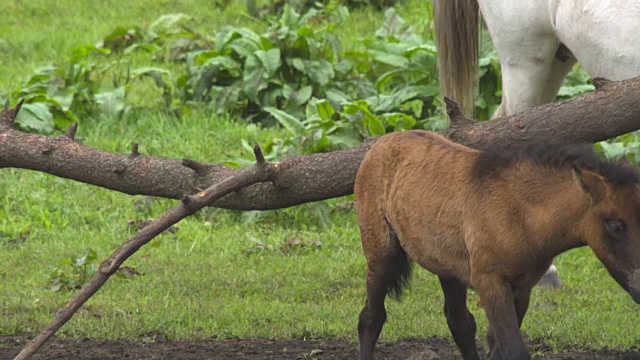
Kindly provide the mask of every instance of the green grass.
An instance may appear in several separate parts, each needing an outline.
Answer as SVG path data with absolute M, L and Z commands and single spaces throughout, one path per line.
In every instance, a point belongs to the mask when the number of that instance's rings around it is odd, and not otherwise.
M 137 338 L 155 330 L 176 338 L 220 336 L 294 338 L 320 336 L 355 338 L 357 317 L 364 302 L 364 265 L 354 211 L 342 209 L 338 198 L 329 202 L 332 226 L 324 229 L 314 218 L 315 204 L 260 214 L 214 209 L 206 210 L 180 223 L 176 235 L 162 234 L 124 264 L 144 274 L 133 278 L 113 277 L 59 333 L 67 336 L 101 338 Z M 62 261 L 93 248 L 102 260 L 132 234 L 126 221 L 157 216 L 175 203 L 169 200 L 153 200 L 148 208 L 141 197 L 130 196 L 26 170 L 2 169 L 0 181 L 0 334 L 13 334 L 40 331 L 51 319 L 54 311 L 67 302 L 74 292 L 48 290 L 51 272 Z M 147 24 L 163 13 L 183 12 L 194 16 L 197 27 L 214 29 L 224 25 L 264 26 L 245 16 L 241 5 L 222 11 L 203 1 L 156 1 L 152 3 L 108 0 L 97 9 L 88 1 L 37 1 L 2 1 L 0 13 L 6 14 L 0 27 L 0 93 L 12 88 L 35 68 L 48 62 L 63 62 L 73 45 L 96 42 L 118 24 Z M 557 263 L 567 285 L 561 290 L 534 289 L 531 309 L 522 328 L 529 338 L 546 337 L 553 345 L 630 346 L 640 343 L 640 316 L 628 295 L 618 287 L 587 248 L 562 255 Z M 249 128 L 242 119 L 219 118 L 197 111 L 180 120 L 146 111 L 124 119 L 88 119 L 77 132 L 86 145 L 114 152 L 127 152 L 132 141 L 139 142 L 143 154 L 175 158 L 188 157 L 204 161 L 216 162 L 251 156 L 241 147 L 241 139 L 263 143 L 266 139 L 283 135 L 283 130 Z M 383 331 L 382 339 L 449 335 L 442 311 L 443 299 L 435 276 L 416 268 L 413 285 L 402 303 L 388 301 L 389 320 Z M 354 32 L 344 32 L 346 45 L 353 46 L 381 23 L 381 14 L 365 8 L 353 14 Z M 410 23 L 428 29 L 418 0 L 401 9 Z M 486 321 L 473 293 L 468 302 L 479 323 L 479 336 L 484 336 Z M 286 244 L 294 236 L 307 246 L 290 247 Z

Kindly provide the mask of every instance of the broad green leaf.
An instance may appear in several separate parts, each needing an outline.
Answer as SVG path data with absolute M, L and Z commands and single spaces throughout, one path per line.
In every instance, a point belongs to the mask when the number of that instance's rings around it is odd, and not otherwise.
M 351 102 L 353 100 L 348 94 L 343 91 L 339 89 L 331 88 L 333 89 L 328 89 L 325 94 L 327 99 L 332 103 L 335 105 L 339 106 L 345 103 Z
M 243 89 L 248 98 L 254 102 L 258 103 L 257 94 L 268 86 L 268 81 L 264 78 L 265 70 L 261 62 L 257 56 L 251 55 L 246 59 L 243 77 Z
M 253 153 L 254 151 L 254 146 L 250 145 L 247 140 L 243 139 L 241 141 L 242 146 L 250 153 Z
M 614 158 L 622 156 L 625 152 L 625 148 L 624 143 L 620 142 L 602 142 L 598 143 L 601 147 L 606 158 Z
M 375 36 L 381 38 L 386 38 L 397 35 L 405 29 L 405 21 L 399 15 L 392 6 L 385 11 L 384 15 L 384 19 L 382 27 L 375 32 Z
M 60 111 L 60 109 L 50 108 L 50 111 L 52 114 L 55 127 L 59 129 L 66 129 L 72 123 L 77 123 L 79 122 L 77 118 L 71 111 Z
M 370 114 L 366 114 L 364 119 L 366 122 L 367 129 L 368 129 L 372 136 L 376 136 L 383 135 L 387 132 L 386 131 L 382 122 L 377 116 Z
M 429 96 L 435 96 L 440 93 L 437 85 L 413 85 L 400 88 L 388 95 L 379 95 L 368 98 L 366 100 L 374 110 L 377 113 L 393 111 L 398 111 L 402 104 L 408 101 Z
M 169 76 L 172 74 L 169 70 L 157 67 L 153 67 L 147 66 L 149 67 L 143 67 L 137 68 L 131 71 L 131 76 L 132 78 L 136 78 L 142 76 L 150 76 L 150 74 L 159 74 Z
M 309 43 L 311 39 L 306 37 L 300 37 L 295 40 L 295 41 L 291 46 L 293 54 L 297 57 L 306 59 L 310 58 L 310 47 Z
M 561 97 L 565 97 L 567 98 L 572 97 L 588 92 L 592 91 L 596 88 L 591 84 L 584 84 L 580 85 L 570 86 L 565 86 L 561 87 L 557 95 L 557 96 Z
M 47 105 L 43 103 L 26 103 L 22 105 L 21 111 L 17 114 L 15 122 L 21 128 L 45 134 L 49 134 L 53 132 L 54 128 L 53 116 L 50 111 Z
M 313 145 L 310 151 L 315 153 L 325 151 L 329 149 L 332 145 L 329 139 L 325 133 L 322 129 L 318 129 L 312 132 Z M 304 143 L 306 144 L 310 142 Z
M 117 116 L 124 110 L 125 106 L 124 100 L 125 96 L 125 86 L 120 86 L 120 87 L 99 92 L 100 93 L 95 94 L 96 103 L 100 106 L 101 111 L 105 114 L 109 116 Z
M 240 98 L 240 94 L 242 90 L 238 84 L 235 84 L 231 86 L 215 86 L 211 88 L 211 106 L 215 108 L 216 115 L 222 114 L 226 112 L 234 110 L 242 104 L 238 103 Z
M 268 112 L 283 126 L 294 136 L 308 135 L 309 133 L 303 123 L 298 119 L 285 112 L 273 107 L 265 107 L 264 110 Z
M 217 56 L 210 59 L 202 65 L 207 67 L 214 66 L 220 70 L 226 71 L 233 77 L 240 77 L 242 70 L 242 66 L 230 56 Z
M 282 90 L 279 86 L 275 88 L 271 88 L 267 89 L 261 93 L 260 100 L 260 104 L 259 104 L 262 108 L 269 107 L 276 107 L 278 104 L 278 98 L 282 98 Z
M 105 36 L 106 37 L 102 40 L 106 43 L 116 40 L 120 39 L 125 36 L 129 33 L 131 29 L 123 26 L 118 26 L 112 30 L 112 32 Z
M 260 44 L 261 49 L 266 50 L 272 49 L 275 48 L 280 48 L 274 44 L 269 38 L 265 36 L 261 36 L 259 46 Z
M 318 113 L 321 118 L 322 119 L 326 121 L 332 120 L 333 115 L 335 114 L 335 110 L 327 100 L 320 100 L 316 102 L 316 108 Z
M 212 86 L 213 81 L 219 72 L 217 66 L 212 66 L 208 67 L 205 67 L 198 72 L 191 80 L 195 81 L 195 85 L 193 87 L 193 99 L 197 101 L 203 101 L 206 95 L 210 90 Z
M 279 23 L 281 27 L 286 27 L 297 26 L 300 19 L 300 15 L 296 12 L 294 8 L 290 6 L 288 1 L 283 8 L 281 18 L 279 19 Z
M 121 26 L 118 26 L 109 34 L 104 38 L 101 44 L 97 46 L 113 50 L 121 50 L 130 45 L 139 42 L 141 37 L 139 32 L 134 28 L 129 28 Z
M 317 61 L 309 61 L 307 64 L 307 74 L 310 79 L 322 86 L 327 85 L 330 80 L 334 78 L 335 74 L 333 70 L 333 66 L 328 61 L 324 60 Z
M 331 143 L 338 146 L 347 148 L 356 146 L 361 143 L 362 139 L 345 135 L 328 135 L 327 137 Z
M 404 56 L 378 50 L 368 50 L 369 54 L 373 55 L 374 59 L 378 61 L 392 66 L 399 67 L 405 67 L 409 63 L 409 59 L 405 58 Z
M 149 53 L 155 53 L 160 51 L 163 49 L 161 46 L 154 44 L 148 44 L 136 43 L 129 46 L 124 50 L 124 55 L 128 55 L 136 51 L 137 50 L 143 50 Z
M 301 28 L 305 26 L 305 24 L 312 23 L 316 22 L 318 17 L 322 16 L 322 11 L 318 9 L 312 8 L 311 8 L 301 15 L 298 21 L 298 24 Z
M 303 59 L 299 58 L 288 58 L 287 61 L 289 64 L 291 66 L 298 70 L 298 71 L 303 72 L 305 71 L 305 63 Z
M 389 114 L 383 114 L 382 117 L 385 121 L 387 123 L 393 127 L 395 131 L 403 131 L 412 129 L 416 125 L 417 121 L 412 116 L 402 113 L 391 113 Z
M 313 90 L 311 86 L 305 86 L 297 90 L 292 87 L 288 85 L 285 85 L 282 90 L 282 94 L 287 100 L 288 105 L 292 107 L 298 107 L 308 102 L 312 95 L 312 90 Z
M 75 46 L 71 51 L 71 57 L 70 61 L 73 63 L 76 63 L 90 55 L 96 53 L 103 55 L 108 55 L 111 51 L 105 48 L 100 48 L 95 45 L 91 44 L 84 44 L 86 45 Z
M 235 169 L 241 168 L 242 164 L 241 166 L 240 162 L 231 160 L 227 160 L 222 162 L 223 165 L 232 168 L 237 168 Z
M 337 73 L 342 74 L 347 74 L 353 70 L 355 66 L 356 62 L 352 59 L 348 58 L 342 58 L 338 63 L 334 65 L 334 69 Z
M 404 75 L 410 75 L 412 71 L 409 69 L 403 67 L 401 68 L 396 68 L 387 72 L 383 74 L 377 79 L 376 83 L 376 87 L 379 91 L 383 91 L 388 84 L 393 80 L 397 78 L 404 80 Z
M 32 75 L 27 78 L 24 82 L 23 88 L 20 91 L 20 97 L 27 97 L 37 95 L 46 95 L 47 91 L 49 87 L 54 81 L 56 79 L 55 72 L 57 68 L 51 65 L 40 68 Z
M 421 73 L 436 74 L 437 64 L 436 54 L 425 51 L 420 50 L 407 55 L 410 59 L 411 65 L 416 68 L 417 73 L 419 69 Z
M 273 77 L 278 70 L 281 64 L 281 58 L 280 49 L 276 48 L 265 51 L 261 50 L 255 51 L 255 56 L 259 59 L 266 72 L 267 77 Z
M 216 44 L 216 49 L 221 50 L 225 49 L 231 42 L 235 42 L 236 39 L 243 38 L 247 40 L 256 44 L 257 48 L 261 48 L 261 37 L 251 30 L 246 28 L 238 27 L 231 27 L 219 32 L 215 42 Z
M 430 43 L 422 44 L 417 46 L 413 46 L 407 49 L 403 54 L 407 57 L 413 59 L 417 56 L 424 56 L 428 57 L 433 58 L 437 55 L 437 49 L 435 43 L 429 42 Z
M 235 52 L 242 57 L 247 57 L 259 50 L 260 48 L 259 44 L 245 37 L 241 37 L 233 40 L 226 46 Z
M 161 34 L 166 33 L 174 27 L 191 19 L 191 17 L 185 14 L 181 13 L 174 14 L 166 14 L 161 16 L 156 20 L 149 26 L 149 30 L 155 33 Z
M 215 38 L 215 47 L 217 51 L 223 51 L 227 47 L 229 43 L 235 39 L 242 37 L 236 30 L 236 28 L 232 27 L 227 27 L 218 32 Z
M 312 37 L 314 34 L 314 30 L 311 28 L 307 26 L 301 26 L 297 31 L 297 35 L 301 36 L 302 37 Z
M 187 62 L 191 65 L 198 66 L 204 64 L 212 58 L 219 56 L 221 53 L 216 50 L 205 50 L 201 51 L 195 51 L 188 54 L 187 58 Z
M 171 101 L 171 89 L 170 82 L 165 81 L 164 76 L 169 77 L 171 74 L 168 70 L 156 67 L 143 67 L 135 69 L 131 72 L 132 79 L 144 77 L 149 77 L 154 80 L 157 87 L 163 90 L 163 96 L 165 101 L 165 105 L 169 106 Z
M 74 98 L 77 92 L 74 87 L 67 87 L 58 92 L 52 97 L 58 104 L 59 108 L 63 111 L 69 111 L 73 103 Z
M 385 135 L 386 131 L 380 118 L 371 113 L 369 106 L 367 102 L 363 100 L 358 100 L 349 104 L 345 104 L 344 109 L 344 113 L 351 115 L 354 115 L 360 113 L 362 116 L 362 123 L 364 127 L 368 130 L 371 136 Z

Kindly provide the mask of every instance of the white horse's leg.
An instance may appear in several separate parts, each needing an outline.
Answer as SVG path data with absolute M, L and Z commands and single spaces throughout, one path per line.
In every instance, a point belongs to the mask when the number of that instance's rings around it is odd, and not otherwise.
M 547 77 L 543 84 L 540 85 L 542 89 L 531 89 L 531 91 L 540 91 L 540 95 L 533 94 L 525 95 L 520 94 L 520 98 L 509 95 L 515 93 L 509 89 L 505 90 L 504 86 L 504 69 L 503 72 L 503 96 L 501 104 L 498 110 L 494 113 L 493 118 L 510 115 L 522 111 L 527 110 L 528 108 L 546 103 L 553 102 L 565 78 L 568 73 L 576 63 L 576 59 L 573 55 L 567 48 L 560 44 L 552 61 L 549 69 L 539 69 L 540 73 L 547 72 Z M 515 106 L 510 106 L 513 102 L 517 102 Z M 512 100 L 510 103 L 507 98 Z M 522 104 L 518 107 L 517 103 Z
M 509 115 L 529 109 L 545 102 L 545 91 L 560 43 L 554 34 L 553 14 L 555 10 L 548 7 L 548 3 L 539 1 L 485 0 L 479 0 L 479 5 L 495 46 L 500 60 L 502 72 L 502 102 L 494 117 Z
M 557 39 L 552 36 L 541 36 L 534 39 L 530 39 L 526 45 L 514 43 L 504 44 L 495 44 L 501 62 L 502 74 L 502 102 L 494 117 L 510 115 L 526 110 L 546 102 L 549 95 L 545 94 L 555 59 L 555 54 L 559 46 Z M 552 88 L 557 86 L 553 84 Z
M 561 44 L 556 52 L 542 96 L 542 102 L 547 103 L 555 101 L 556 96 L 566 76 L 576 63 L 576 59 L 571 52 L 571 51 Z

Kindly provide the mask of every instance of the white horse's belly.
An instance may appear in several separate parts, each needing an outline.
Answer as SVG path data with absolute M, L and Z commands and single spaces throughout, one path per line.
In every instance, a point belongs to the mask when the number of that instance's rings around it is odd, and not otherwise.
M 586 71 L 593 77 L 603 77 L 613 80 L 621 80 L 640 75 L 640 2 L 636 0 L 560 0 L 556 9 L 556 33 L 559 40 L 569 48 Z

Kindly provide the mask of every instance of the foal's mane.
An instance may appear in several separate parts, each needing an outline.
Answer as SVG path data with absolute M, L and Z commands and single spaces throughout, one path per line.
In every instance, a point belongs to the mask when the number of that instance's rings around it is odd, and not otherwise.
M 630 185 L 634 186 L 640 184 L 640 175 L 636 169 L 627 162 L 625 158 L 609 160 L 597 154 L 590 144 L 572 144 L 566 145 L 537 144 L 532 145 L 491 146 L 482 149 L 473 166 L 473 174 L 476 181 L 490 178 L 519 163 L 528 162 L 536 166 L 559 169 L 569 169 L 576 168 L 594 172 L 600 175 L 609 183 L 619 185 Z

